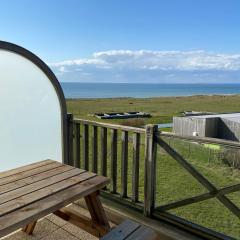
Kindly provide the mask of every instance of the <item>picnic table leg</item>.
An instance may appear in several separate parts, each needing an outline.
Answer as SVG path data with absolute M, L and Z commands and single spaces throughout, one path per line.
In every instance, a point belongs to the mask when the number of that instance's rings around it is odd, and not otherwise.
M 37 221 L 35 221 L 27 225 L 23 228 L 22 227 L 22 231 L 28 234 L 29 235 L 31 235 L 33 232 L 36 225 Z
M 85 197 L 85 200 L 89 211 L 93 222 L 95 222 L 101 226 L 106 232 L 109 232 L 110 230 L 110 226 L 105 212 L 99 197 L 99 191 L 97 191 Z

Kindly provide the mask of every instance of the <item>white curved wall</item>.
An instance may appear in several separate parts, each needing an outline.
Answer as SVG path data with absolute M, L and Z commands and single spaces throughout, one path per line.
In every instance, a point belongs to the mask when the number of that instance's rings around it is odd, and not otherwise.
M 6 170 L 45 159 L 53 159 L 62 162 L 62 150 L 61 115 L 61 110 L 59 100 L 54 88 L 47 76 L 39 68 L 26 58 L 12 52 L 4 50 L 0 50 L 0 171 Z

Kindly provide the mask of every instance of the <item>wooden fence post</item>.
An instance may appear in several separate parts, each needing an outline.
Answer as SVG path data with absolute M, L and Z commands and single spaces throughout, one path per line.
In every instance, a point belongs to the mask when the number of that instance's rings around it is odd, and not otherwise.
M 80 168 L 80 124 L 78 123 L 73 123 L 73 139 L 74 137 L 73 142 L 73 166 L 79 168 Z
M 145 147 L 145 159 L 144 180 L 144 215 L 147 216 L 151 216 L 155 203 L 155 198 L 156 178 L 156 160 L 157 144 L 154 140 L 154 134 L 158 132 L 158 126 L 156 125 L 148 125 L 146 126 Z
M 67 115 L 67 132 L 68 142 L 67 140 L 68 144 L 66 145 L 68 145 L 67 150 L 68 148 L 68 161 L 64 164 L 67 164 L 73 166 L 73 136 L 74 138 L 73 133 L 73 114 L 69 113 Z
M 83 139 L 82 137 L 83 145 L 82 143 L 83 148 L 81 149 L 83 149 L 82 154 L 83 152 L 83 169 L 87 170 L 88 172 L 89 168 L 89 125 L 85 124 L 83 126 Z

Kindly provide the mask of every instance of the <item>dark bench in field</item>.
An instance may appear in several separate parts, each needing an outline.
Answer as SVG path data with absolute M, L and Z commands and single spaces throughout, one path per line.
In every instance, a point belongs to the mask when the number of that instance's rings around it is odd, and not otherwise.
M 105 119 L 122 119 L 135 118 L 139 118 L 144 117 L 142 118 L 150 117 L 152 116 L 148 113 L 142 112 L 117 112 L 115 113 L 95 113 L 94 116 L 98 117 L 96 118 Z
M 100 239 L 102 240 L 160 240 L 159 236 L 150 228 L 142 225 L 133 221 L 129 220 L 125 220 L 124 222 L 119 225 L 106 235 L 105 236 Z

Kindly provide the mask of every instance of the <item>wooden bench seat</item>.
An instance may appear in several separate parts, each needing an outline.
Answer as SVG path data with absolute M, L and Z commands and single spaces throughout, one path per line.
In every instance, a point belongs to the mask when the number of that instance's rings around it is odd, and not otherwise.
M 103 237 L 102 236 L 101 240 L 148 240 L 160 240 L 159 236 L 150 228 L 135 222 L 131 220 L 125 220 L 124 222 L 119 225 Z

